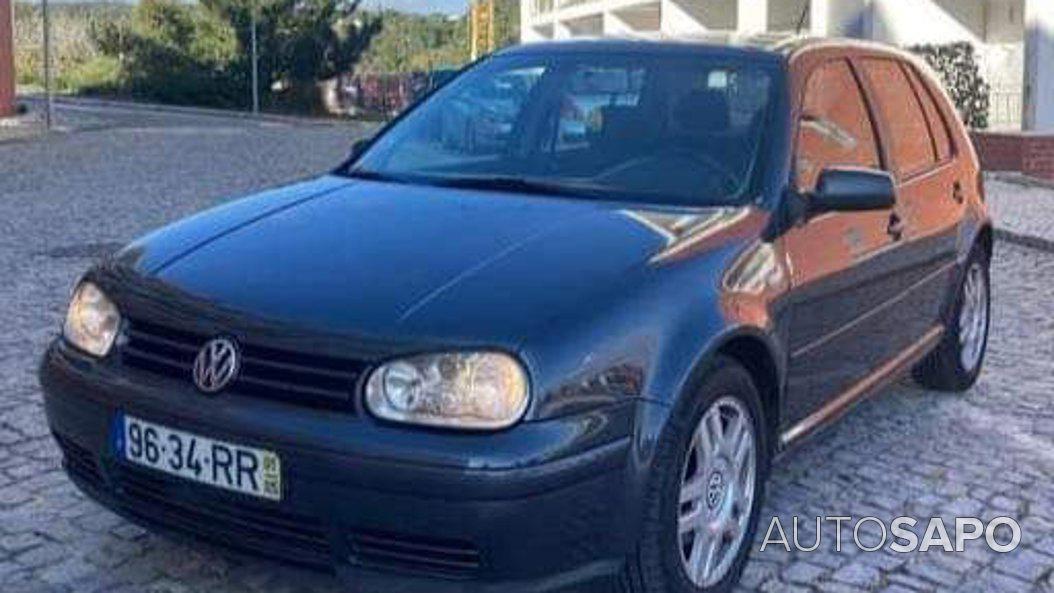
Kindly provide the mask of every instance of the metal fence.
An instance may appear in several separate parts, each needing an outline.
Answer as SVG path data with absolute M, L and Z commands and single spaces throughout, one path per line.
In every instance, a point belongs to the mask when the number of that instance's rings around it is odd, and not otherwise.
M 1020 88 L 993 87 L 990 93 L 989 122 L 989 127 L 993 129 L 1014 130 L 1021 128 L 1023 107 L 1023 94 Z
M 440 70 L 431 72 L 419 72 L 400 74 L 372 74 L 346 75 L 339 78 L 338 99 L 341 111 L 346 115 L 357 117 L 361 116 L 386 118 L 393 117 L 405 109 L 434 88 L 448 80 L 456 73 L 451 70 Z

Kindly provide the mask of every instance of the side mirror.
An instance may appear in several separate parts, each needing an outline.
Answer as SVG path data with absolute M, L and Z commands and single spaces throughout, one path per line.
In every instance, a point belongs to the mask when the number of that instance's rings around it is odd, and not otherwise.
M 808 198 L 808 207 L 811 214 L 826 212 L 845 212 L 879 210 L 893 208 L 896 194 L 893 180 L 889 173 L 880 170 L 860 168 L 828 168 L 820 174 L 816 189 Z

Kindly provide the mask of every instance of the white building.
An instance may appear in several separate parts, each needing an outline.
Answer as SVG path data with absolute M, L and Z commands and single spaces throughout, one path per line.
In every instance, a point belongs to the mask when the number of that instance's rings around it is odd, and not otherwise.
M 970 41 L 977 48 L 982 74 L 992 87 L 990 119 L 993 128 L 1054 131 L 1054 0 L 521 0 L 521 37 L 524 42 L 602 35 L 670 37 L 705 34 L 764 34 L 862 38 L 904 46 Z

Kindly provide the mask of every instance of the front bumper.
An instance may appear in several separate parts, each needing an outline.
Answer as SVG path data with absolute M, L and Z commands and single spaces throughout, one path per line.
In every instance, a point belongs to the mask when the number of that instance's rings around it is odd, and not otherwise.
M 211 398 L 168 380 L 84 357 L 57 341 L 46 353 L 40 370 L 48 420 L 64 453 L 68 473 L 78 486 L 104 505 L 152 529 L 179 532 L 286 561 L 335 570 L 362 591 L 564 591 L 607 590 L 632 539 L 636 488 L 631 487 L 631 432 L 638 404 L 634 402 L 583 415 L 526 424 L 486 436 L 388 426 L 364 417 L 229 394 Z M 283 460 L 285 492 L 281 503 L 261 502 L 123 463 L 114 454 L 109 434 L 118 411 L 198 434 L 276 451 Z

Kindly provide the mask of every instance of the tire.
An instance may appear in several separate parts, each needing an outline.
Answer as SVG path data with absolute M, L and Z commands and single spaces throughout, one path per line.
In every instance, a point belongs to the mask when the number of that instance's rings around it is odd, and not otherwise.
M 921 385 L 929 389 L 952 392 L 964 392 L 974 385 L 982 369 L 987 347 L 991 316 L 991 287 L 988 256 L 980 247 L 975 247 L 966 264 L 963 278 L 958 287 L 951 318 L 946 320 L 944 336 L 938 346 L 913 369 L 913 377 Z
M 673 411 L 660 443 L 645 495 L 645 512 L 640 538 L 627 560 L 620 584 L 624 593 L 689 593 L 730 591 L 739 580 L 755 536 L 769 468 L 769 438 L 759 394 L 749 373 L 740 365 L 729 358 L 717 357 L 704 374 L 693 397 L 683 397 Z M 729 540 L 721 558 L 727 558 L 723 572 L 712 571 L 708 580 L 689 574 L 689 563 L 696 546 L 695 533 L 682 535 L 679 523 L 684 517 L 687 525 L 694 511 L 720 516 L 727 505 L 749 507 L 744 514 L 740 507 L 739 519 L 729 521 L 743 527 L 738 549 L 733 551 Z M 748 505 L 736 494 L 747 490 L 736 486 L 740 481 L 733 462 L 719 455 L 710 457 L 724 461 L 699 464 L 704 457 L 694 438 L 704 419 L 712 420 L 711 412 L 717 410 L 721 431 L 728 436 L 738 413 L 752 433 L 754 448 L 753 463 L 743 462 L 740 466 L 753 468 L 753 491 Z M 699 498 L 689 503 L 681 504 L 681 498 L 690 492 L 699 492 Z M 727 471 L 728 479 L 720 481 L 720 471 Z M 687 477 L 687 483 L 697 487 L 682 489 Z M 701 546 L 710 540 L 701 539 L 697 541 Z

